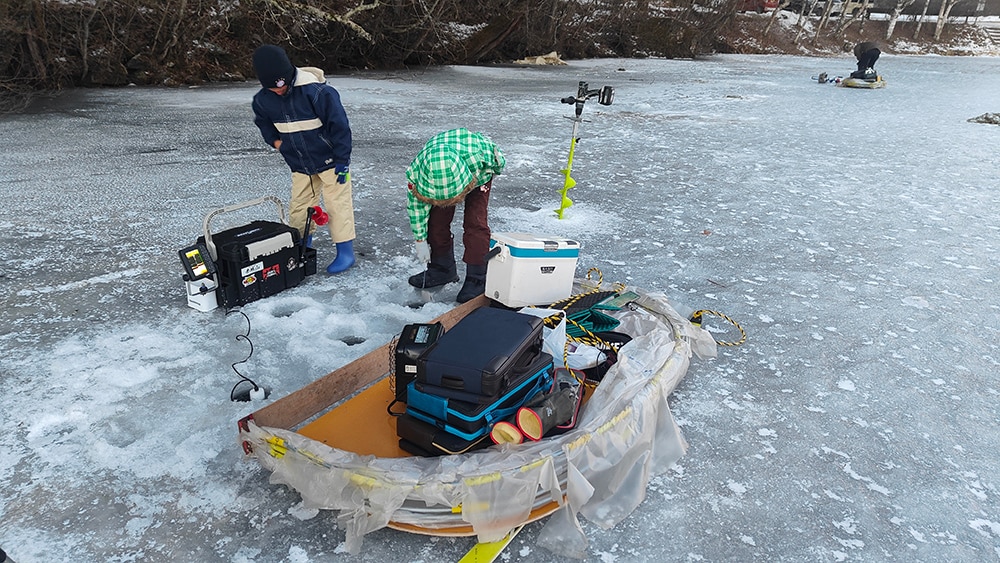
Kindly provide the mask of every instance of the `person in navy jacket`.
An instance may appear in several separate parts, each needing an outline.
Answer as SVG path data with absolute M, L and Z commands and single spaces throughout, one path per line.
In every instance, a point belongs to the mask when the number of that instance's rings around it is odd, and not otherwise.
M 329 216 L 328 229 L 337 250 L 337 257 L 327 268 L 328 273 L 335 274 L 345 271 L 355 263 L 353 244 L 356 235 L 355 228 L 351 180 L 349 169 L 352 146 L 352 136 L 349 122 L 338 91 L 326 83 L 323 71 L 313 67 L 295 68 L 282 48 L 274 45 L 262 45 L 253 53 L 253 66 L 262 87 L 253 97 L 254 121 L 266 143 L 279 151 L 291 170 L 292 183 L 289 224 L 304 234 L 308 209 L 319 204 L 321 195 Z M 311 234 L 304 239 L 305 246 L 311 246 Z

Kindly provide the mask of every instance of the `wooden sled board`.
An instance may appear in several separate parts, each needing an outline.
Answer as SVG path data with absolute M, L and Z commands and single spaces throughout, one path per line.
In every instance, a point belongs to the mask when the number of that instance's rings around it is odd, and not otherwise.
M 838 85 L 842 87 L 866 89 L 876 89 L 885 87 L 886 81 L 879 75 L 875 81 L 870 81 L 862 79 L 850 78 L 843 79 Z
M 384 377 L 361 392 L 340 404 L 297 430 L 297 433 L 337 449 L 351 452 L 361 455 L 372 455 L 386 458 L 411 456 L 411 454 L 399 448 L 394 416 L 389 415 L 387 409 L 395 397 L 389 384 L 391 378 Z
M 389 408 L 398 413 L 405 411 L 405 404 L 392 404 L 396 396 L 390 386 L 392 377 L 382 377 L 366 388 L 297 429 L 297 433 L 334 448 L 359 454 L 387 458 L 409 457 L 414 455 L 399 447 L 399 439 L 396 429 L 396 416 L 389 414 Z M 594 384 L 586 384 L 582 403 L 586 403 L 593 392 Z M 386 346 L 369 353 L 384 359 L 389 356 Z M 325 377 L 340 378 L 338 370 Z M 390 370 L 386 362 L 385 374 Z M 260 423 L 255 414 L 255 422 Z
M 257 425 L 292 430 L 307 420 L 322 412 L 388 374 L 390 370 L 389 363 L 392 351 L 390 342 L 380 347 L 294 392 L 265 406 L 249 415 L 243 420 L 252 419 Z M 490 302 L 483 294 L 452 309 L 429 322 L 441 322 L 446 330 L 451 328 L 471 311 L 484 306 L 489 306 Z
M 476 535 L 476 533 L 471 525 L 439 528 L 430 528 L 412 524 L 397 522 L 390 520 L 386 526 L 392 529 L 416 534 L 443 537 L 467 537 Z M 563 504 L 552 501 L 540 506 L 533 508 L 526 519 L 516 526 L 523 526 L 537 521 L 549 516 L 561 508 Z

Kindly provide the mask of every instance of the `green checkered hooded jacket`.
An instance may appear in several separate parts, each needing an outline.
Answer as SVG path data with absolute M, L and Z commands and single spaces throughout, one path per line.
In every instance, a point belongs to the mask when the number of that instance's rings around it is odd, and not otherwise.
M 416 240 L 426 240 L 428 218 L 432 206 L 450 206 L 461 202 L 469 191 L 492 180 L 493 176 L 501 173 L 505 165 L 505 159 L 499 148 L 485 135 L 460 128 L 439 133 L 430 139 L 417 155 L 406 171 L 406 175 L 409 185 L 407 207 L 412 232 Z

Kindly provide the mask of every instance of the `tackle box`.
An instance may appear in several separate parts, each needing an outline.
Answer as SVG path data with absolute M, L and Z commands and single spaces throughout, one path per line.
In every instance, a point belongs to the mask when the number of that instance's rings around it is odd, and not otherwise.
M 198 238 L 198 243 L 206 246 L 214 261 L 218 277 L 217 295 L 219 304 L 227 309 L 246 304 L 298 285 L 305 277 L 316 272 L 316 250 L 303 247 L 298 230 L 284 223 L 284 207 L 277 198 L 265 197 L 213 211 L 204 219 L 204 235 Z M 209 228 L 211 220 L 218 214 L 255 205 L 269 201 L 277 204 L 280 222 L 260 220 L 212 234 Z
M 407 392 L 407 406 L 406 413 L 413 417 L 466 440 L 473 440 L 488 434 L 494 423 L 509 418 L 515 414 L 520 407 L 541 393 L 551 390 L 553 386 L 553 359 L 550 354 L 542 352 L 519 380 L 512 382 L 508 391 L 487 405 L 466 402 L 427 393 L 417 390 L 412 382 Z
M 523 233 L 492 233 L 488 257 L 485 292 L 486 296 L 509 307 L 516 308 L 532 305 L 547 305 L 571 295 L 581 243 L 573 240 L 551 236 L 540 236 Z
M 500 308 L 482 307 L 471 312 L 432 344 L 418 359 L 415 388 L 421 392 L 473 403 L 490 404 L 509 387 L 510 383 L 523 377 L 535 364 L 535 359 L 542 353 L 543 331 L 543 320 L 538 317 Z

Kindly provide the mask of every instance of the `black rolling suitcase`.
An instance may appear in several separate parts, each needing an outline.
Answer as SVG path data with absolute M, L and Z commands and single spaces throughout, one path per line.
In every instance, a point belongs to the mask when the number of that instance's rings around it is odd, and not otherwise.
M 507 391 L 494 399 L 490 404 L 476 404 L 425 393 L 416 389 L 412 382 L 407 394 L 407 414 L 465 440 L 475 440 L 487 435 L 495 422 L 512 417 L 521 406 L 538 395 L 551 390 L 553 386 L 553 360 L 550 354 L 543 352 L 536 356 L 535 361 L 523 374 L 511 382 Z
M 500 308 L 482 307 L 468 314 L 421 355 L 418 361 L 415 388 L 424 393 L 479 404 L 490 404 L 516 380 L 532 367 L 542 348 L 542 334 L 543 322 L 541 318 Z

